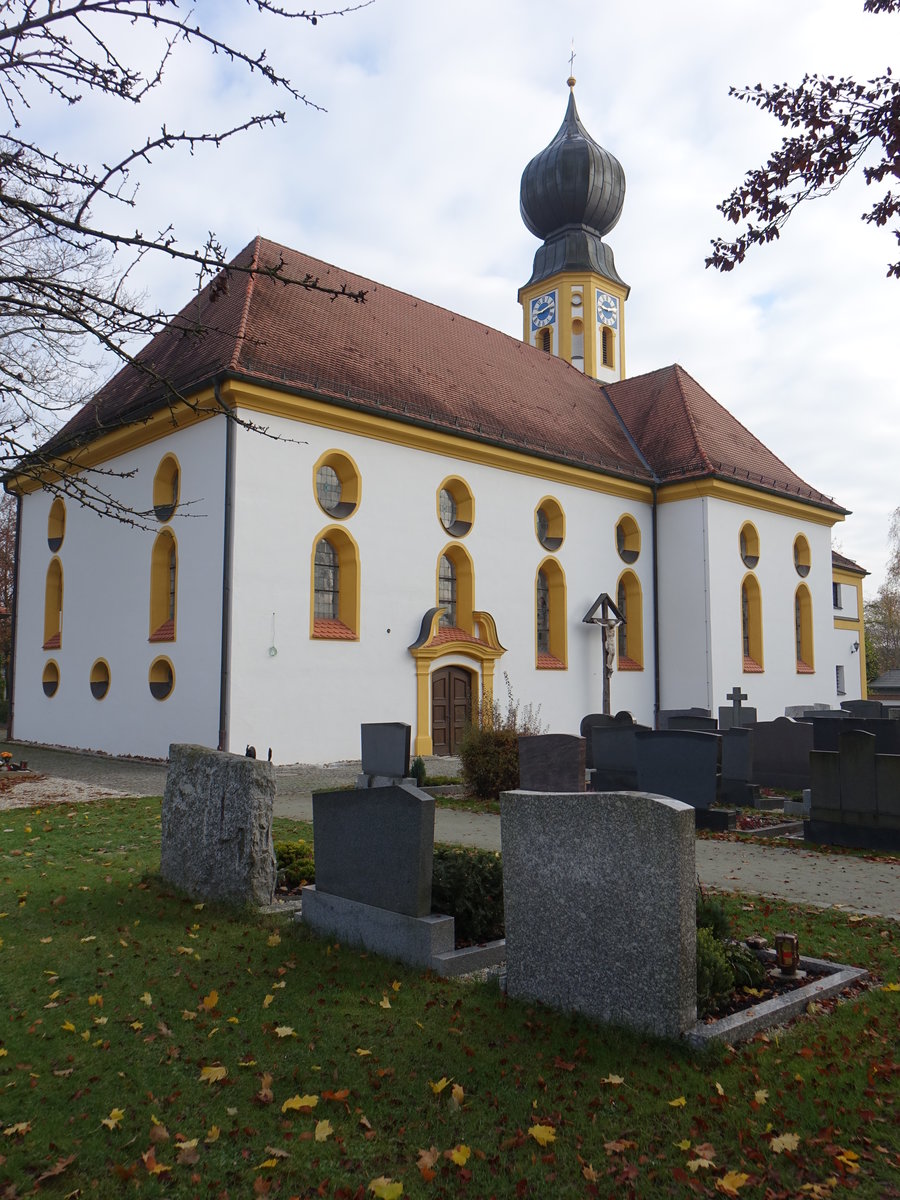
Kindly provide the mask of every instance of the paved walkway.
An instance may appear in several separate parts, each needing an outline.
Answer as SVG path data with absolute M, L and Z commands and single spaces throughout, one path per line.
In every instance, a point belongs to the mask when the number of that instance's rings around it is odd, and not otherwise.
M 703 886 L 773 897 L 825 907 L 835 906 L 854 912 L 881 916 L 900 921 L 900 862 L 878 863 L 852 856 L 799 851 L 753 844 L 700 839 L 696 844 L 697 873 Z M 73 780 L 131 796 L 162 795 L 166 772 L 165 763 L 10 744 L 15 758 L 25 758 L 31 768 L 47 776 Z M 278 765 L 275 815 L 310 821 L 312 817 L 311 792 L 341 787 L 354 782 L 361 765 L 356 761 L 324 765 Z M 435 834 L 438 841 L 500 850 L 500 822 L 497 816 L 437 808 Z M 430 774 L 455 774 L 457 760 L 425 759 Z

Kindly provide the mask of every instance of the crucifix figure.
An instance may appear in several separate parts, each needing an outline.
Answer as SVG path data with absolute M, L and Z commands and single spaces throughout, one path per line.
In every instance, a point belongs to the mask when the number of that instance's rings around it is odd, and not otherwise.
M 732 724 L 733 729 L 742 727 L 741 714 L 741 701 L 748 700 L 748 695 L 740 691 L 740 686 L 735 686 L 730 693 L 726 695 L 725 699 L 732 702 L 733 711 Z

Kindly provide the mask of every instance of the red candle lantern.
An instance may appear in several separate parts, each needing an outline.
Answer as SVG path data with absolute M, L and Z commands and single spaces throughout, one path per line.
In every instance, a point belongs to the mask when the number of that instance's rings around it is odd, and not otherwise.
M 797 935 L 792 933 L 778 933 L 774 940 L 777 965 L 783 974 L 795 974 L 799 961 L 799 944 Z

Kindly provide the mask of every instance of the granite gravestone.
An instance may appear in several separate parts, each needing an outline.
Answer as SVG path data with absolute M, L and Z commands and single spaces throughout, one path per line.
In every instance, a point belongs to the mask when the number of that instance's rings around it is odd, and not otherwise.
M 751 727 L 754 733 L 754 781 L 758 786 L 802 790 L 810 785 L 809 755 L 813 748 L 813 730 L 811 724 L 780 716 L 771 722 L 758 722 Z
M 275 769 L 269 762 L 192 745 L 172 744 L 169 748 L 169 764 L 162 807 L 160 873 L 164 879 L 195 898 L 245 905 L 266 905 L 272 902 L 276 878 L 276 865 L 272 835 L 272 819 L 275 790 Z
M 753 744 L 754 736 L 752 730 L 740 727 L 726 729 L 721 736 L 721 775 L 719 799 L 724 803 L 745 806 L 753 805 L 755 798 L 755 789 L 753 785 Z
M 591 789 L 595 791 L 637 790 L 637 754 L 636 733 L 640 731 L 649 731 L 647 727 L 623 724 L 615 727 L 601 727 L 595 726 L 591 728 L 591 756 L 594 766 L 590 774 Z
M 664 1036 L 680 1036 L 696 1021 L 696 951 L 694 811 L 672 799 L 638 794 L 536 794 L 517 791 L 500 796 L 508 995 Z
M 519 736 L 518 741 L 519 767 L 519 790 L 534 792 L 580 792 L 585 790 L 585 738 L 566 734 L 545 734 L 541 735 Z
M 689 707 L 691 708 L 666 710 L 662 709 L 658 710 L 658 728 L 664 730 L 670 727 L 670 720 L 675 717 L 702 717 L 709 718 L 711 715 L 710 710 L 697 707 Z
M 409 775 L 411 726 L 400 722 L 383 722 L 379 723 L 362 723 L 361 728 L 361 746 L 362 772 L 357 781 L 357 787 L 380 787 L 405 778 Z
M 838 751 L 813 751 L 810 756 L 811 770 L 810 808 L 804 834 L 808 839 L 822 843 L 890 850 L 900 849 L 900 756 L 876 754 L 876 736 L 864 731 L 850 729 L 841 734 Z
M 670 730 L 664 731 L 637 732 L 636 737 L 637 767 L 637 790 L 668 796 L 690 805 L 696 809 L 707 809 L 716 801 L 720 747 L 720 738 L 715 734 L 691 731 Z
M 877 700 L 859 700 L 842 701 L 839 707 L 854 717 L 869 718 L 881 718 L 886 716 L 882 702 Z

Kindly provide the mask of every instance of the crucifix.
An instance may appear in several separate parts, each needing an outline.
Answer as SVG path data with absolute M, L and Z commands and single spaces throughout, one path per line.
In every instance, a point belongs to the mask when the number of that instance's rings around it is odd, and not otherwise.
M 748 700 L 748 695 L 740 691 L 740 686 L 735 686 L 730 693 L 726 695 L 725 699 L 731 701 L 733 710 L 732 725 L 733 729 L 742 727 L 741 714 L 741 701 Z
M 608 715 L 611 709 L 610 694 L 610 680 L 614 669 L 616 654 L 616 631 L 618 627 L 626 624 L 626 617 L 618 608 L 607 593 L 601 593 L 583 618 L 583 623 L 600 626 L 603 652 L 602 687 L 602 712 Z

